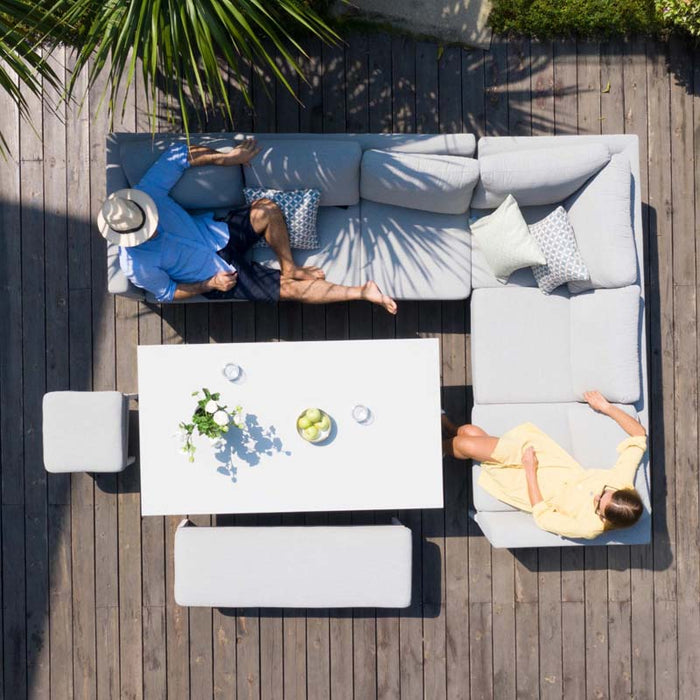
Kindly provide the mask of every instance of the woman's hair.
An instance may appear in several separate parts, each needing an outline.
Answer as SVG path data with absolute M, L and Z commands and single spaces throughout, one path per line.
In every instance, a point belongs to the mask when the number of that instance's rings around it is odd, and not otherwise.
M 639 495 L 634 489 L 619 489 L 613 493 L 609 502 L 604 511 L 604 517 L 610 529 L 628 527 L 636 523 L 642 515 L 643 509 L 643 504 Z

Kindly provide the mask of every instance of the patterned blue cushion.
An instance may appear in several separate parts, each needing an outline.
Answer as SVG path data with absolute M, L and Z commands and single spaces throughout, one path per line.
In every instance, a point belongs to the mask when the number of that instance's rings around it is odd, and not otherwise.
M 246 201 L 250 205 L 253 201 L 263 198 L 270 199 L 280 207 L 288 228 L 291 248 L 312 250 L 320 247 L 317 232 L 317 214 L 322 192 L 316 189 L 303 189 L 287 191 L 283 191 L 258 187 L 248 187 L 243 190 Z M 254 247 L 268 247 L 267 243 L 262 238 Z
M 546 259 L 546 264 L 532 267 L 533 272 L 538 285 L 543 293 L 548 294 L 561 285 L 573 281 L 582 281 L 590 279 L 589 272 L 579 253 L 573 228 L 569 222 L 565 209 L 560 206 L 545 218 L 529 227 L 530 232 L 536 240 Z

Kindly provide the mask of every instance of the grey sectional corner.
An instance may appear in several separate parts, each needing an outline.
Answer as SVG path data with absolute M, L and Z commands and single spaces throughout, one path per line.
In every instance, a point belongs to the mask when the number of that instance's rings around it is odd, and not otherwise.
M 586 467 L 603 468 L 615 464 L 616 446 L 625 436 L 618 426 L 581 403 L 584 390 L 598 389 L 638 418 L 647 429 L 649 423 L 643 251 L 638 144 L 637 136 L 488 137 L 478 140 L 481 180 L 472 201 L 471 217 L 489 212 L 477 208 L 493 209 L 508 193 L 528 203 L 522 211 L 529 224 L 563 205 L 575 230 L 578 246 L 591 274 L 591 282 L 570 284 L 545 297 L 539 290 L 530 269 L 517 271 L 504 286 L 495 279 L 475 244 L 472 251 L 472 372 L 475 402 L 471 420 L 496 436 L 519 423 L 532 422 L 551 436 Z M 643 518 L 632 528 L 607 532 L 593 540 L 571 540 L 540 530 L 529 514 L 519 512 L 490 497 L 478 486 L 479 464 L 473 469 L 474 518 L 493 546 L 507 548 L 586 545 L 645 544 L 651 540 L 650 489 L 650 466 L 648 453 L 638 471 L 636 485 L 647 507 Z M 549 160 L 552 169 L 526 167 L 528 163 L 541 164 Z
M 224 209 L 242 202 L 242 187 L 247 184 L 286 189 L 311 185 L 323 191 L 318 220 L 321 248 L 296 253 L 299 264 L 322 266 L 331 282 L 355 285 L 372 278 L 389 294 L 401 300 L 448 300 L 472 297 L 472 372 L 475 402 L 472 420 L 494 434 L 529 420 L 551 435 L 587 467 L 614 465 L 616 444 L 623 438 L 616 426 L 582 405 L 582 392 L 597 388 L 648 426 L 647 353 L 638 140 L 636 136 L 485 137 L 478 141 L 478 158 L 473 134 L 256 134 L 264 150 L 251 168 L 205 168 L 188 171 L 172 193 L 186 208 Z M 498 206 L 510 194 L 514 195 L 528 224 L 538 221 L 561 205 L 566 211 L 591 280 L 571 283 L 546 296 L 538 288 L 530 268 L 516 271 L 504 285 L 495 278 L 469 229 L 469 222 Z M 478 486 L 479 465 L 474 466 L 474 516 L 487 538 L 497 547 L 565 546 L 583 544 L 539 530 L 529 514 L 518 512 L 489 497 Z M 112 134 L 107 142 L 107 192 L 133 185 L 176 136 Z M 648 457 L 638 472 L 638 487 L 647 507 L 644 518 L 629 530 L 611 532 L 584 544 L 643 544 L 651 539 Z M 109 291 L 152 300 L 123 277 L 113 248 L 108 249 Z M 191 139 L 214 148 L 226 147 L 244 134 L 198 134 Z M 255 248 L 254 260 L 274 266 L 272 250 Z

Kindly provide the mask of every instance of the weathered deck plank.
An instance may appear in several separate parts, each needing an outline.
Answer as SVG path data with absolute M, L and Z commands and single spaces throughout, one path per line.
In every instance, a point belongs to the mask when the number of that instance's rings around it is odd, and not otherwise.
M 493 550 L 466 516 L 469 472 L 461 465 L 445 464 L 445 511 L 401 512 L 399 517 L 414 530 L 414 602 L 401 615 L 388 611 L 185 611 L 173 603 L 173 534 L 178 518 L 140 518 L 137 467 L 115 476 L 47 476 L 42 469 L 39 439 L 41 394 L 54 388 L 136 390 L 135 344 L 425 336 L 440 336 L 445 407 L 456 421 L 467 421 L 471 410 L 468 303 L 402 304 L 397 320 L 360 303 L 330 307 L 215 305 L 208 307 L 151 306 L 107 295 L 103 242 L 91 224 L 104 195 L 104 137 L 110 127 L 98 105 L 101 85 L 94 87 L 81 113 L 71 104 L 66 125 L 36 100 L 31 105 L 45 138 L 43 147 L 4 96 L 0 96 L 0 126 L 14 157 L 0 168 L 0 198 L 3 343 L 0 358 L 0 415 L 2 579 L 1 692 L 7 698 L 40 697 L 440 698 L 483 697 L 695 697 L 700 683 L 698 587 L 698 367 L 697 346 L 699 261 L 695 231 L 700 188 L 697 138 L 699 53 L 678 40 L 667 46 L 641 40 L 602 43 L 495 41 L 490 52 L 472 51 L 384 35 L 352 35 L 345 46 L 324 49 L 312 41 L 304 70 L 311 84 L 299 82 L 302 107 L 273 81 L 267 98 L 262 77 L 253 82 L 254 113 L 232 87 L 235 129 L 246 131 L 472 131 L 478 134 L 635 133 L 640 136 L 641 184 L 645 230 L 654 514 L 654 544 L 647 547 L 509 553 Z M 386 522 L 392 513 L 238 517 L 235 522 Z M 139 77 L 119 129 L 147 130 Z M 208 119 L 207 129 L 223 130 L 225 121 Z M 62 71 L 63 51 L 51 60 Z

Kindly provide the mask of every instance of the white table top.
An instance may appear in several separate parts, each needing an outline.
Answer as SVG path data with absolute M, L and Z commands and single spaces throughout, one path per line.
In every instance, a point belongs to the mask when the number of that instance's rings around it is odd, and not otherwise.
M 437 339 L 381 340 L 138 346 L 141 489 L 143 515 L 156 515 L 438 508 L 443 506 L 440 406 L 439 344 Z M 219 452 L 206 438 L 197 436 L 194 464 L 180 452 L 179 422 L 189 422 L 197 402 L 191 393 L 204 387 L 221 394 L 220 402 L 232 408 L 240 404 L 246 417 L 246 430 L 230 429 L 227 446 Z M 334 419 L 337 428 L 324 445 L 309 444 L 297 434 L 296 417 L 308 407 L 322 408 Z M 371 408 L 374 420 L 369 426 L 358 425 L 351 416 L 352 408 L 359 403 Z M 221 372 L 227 361 L 243 367 L 244 375 L 238 383 L 229 382 Z

